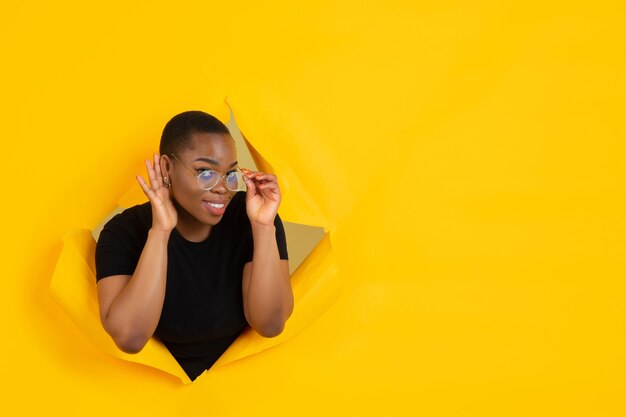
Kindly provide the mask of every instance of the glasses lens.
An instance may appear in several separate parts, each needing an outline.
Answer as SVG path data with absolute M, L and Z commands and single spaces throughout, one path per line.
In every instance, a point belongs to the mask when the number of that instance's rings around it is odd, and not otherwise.
M 198 180 L 201 188 L 207 190 L 215 186 L 219 179 L 219 175 L 216 171 L 210 170 L 205 170 L 198 176 Z
M 234 191 L 239 191 L 244 188 L 244 184 L 242 173 L 238 171 L 234 171 L 227 174 L 226 179 L 226 186 L 229 190 Z

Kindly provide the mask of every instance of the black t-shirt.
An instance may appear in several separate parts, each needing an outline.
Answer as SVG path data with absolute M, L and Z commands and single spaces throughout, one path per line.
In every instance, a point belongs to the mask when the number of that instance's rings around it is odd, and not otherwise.
M 212 228 L 208 238 L 202 242 L 189 242 L 174 229 L 169 237 L 166 290 L 163 308 L 154 336 L 161 340 L 188 375 L 193 380 L 212 365 L 230 345 L 247 325 L 243 310 L 242 277 L 244 264 L 253 259 L 253 244 L 251 226 L 246 213 L 245 192 L 238 192 L 230 202 L 220 222 Z M 96 249 L 96 280 L 115 275 L 133 275 L 152 224 L 152 216 L 150 202 L 130 208 L 115 216 L 106 224 L 99 237 Z M 288 259 L 286 241 L 282 222 L 277 214 L 274 222 L 280 259 Z

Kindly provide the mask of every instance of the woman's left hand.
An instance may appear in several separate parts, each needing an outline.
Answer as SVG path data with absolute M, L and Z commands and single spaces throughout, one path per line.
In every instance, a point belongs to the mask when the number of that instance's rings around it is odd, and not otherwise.
M 260 172 L 255 172 L 242 168 L 247 189 L 246 208 L 249 219 L 252 224 L 267 225 L 274 225 L 274 221 L 281 199 L 281 195 L 276 176 Z

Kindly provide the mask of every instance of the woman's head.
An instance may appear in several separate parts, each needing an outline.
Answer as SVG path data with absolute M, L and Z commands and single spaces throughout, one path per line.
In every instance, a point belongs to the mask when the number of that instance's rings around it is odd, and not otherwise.
M 198 182 L 198 175 L 206 170 L 212 170 L 223 176 L 236 169 L 237 165 L 236 147 L 227 127 L 215 117 L 200 111 L 188 111 L 173 117 L 166 125 L 163 131 L 160 147 L 162 172 L 170 186 L 170 194 L 179 214 L 179 228 L 194 229 L 217 224 L 221 219 L 229 202 L 235 193 L 227 188 L 225 183 L 221 180 L 210 190 L 203 189 Z
M 175 154 L 184 148 L 189 146 L 191 141 L 191 135 L 194 133 L 209 133 L 226 135 L 231 136 L 228 128 L 219 120 L 211 115 L 201 111 L 186 111 L 175 116 L 166 124 L 162 133 L 159 151 L 161 155 Z

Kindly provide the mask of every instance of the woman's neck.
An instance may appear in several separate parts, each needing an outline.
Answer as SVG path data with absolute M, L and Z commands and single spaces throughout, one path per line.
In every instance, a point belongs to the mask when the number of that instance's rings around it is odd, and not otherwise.
M 177 208 L 178 214 L 178 218 L 176 226 L 176 229 L 182 237 L 191 242 L 201 242 L 207 239 L 211 231 L 212 226 L 198 221 L 197 219 L 183 209 L 178 206 Z

